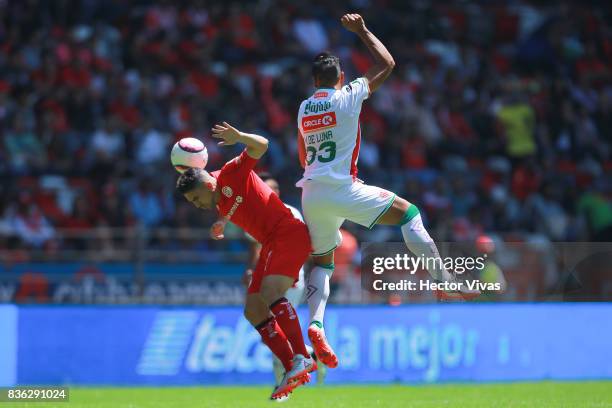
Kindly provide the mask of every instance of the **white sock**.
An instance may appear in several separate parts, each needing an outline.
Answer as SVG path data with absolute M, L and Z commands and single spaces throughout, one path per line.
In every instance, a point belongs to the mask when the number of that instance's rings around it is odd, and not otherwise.
M 417 215 L 401 227 L 402 234 L 407 247 L 416 256 L 421 256 L 441 258 L 435 243 L 426 230 L 422 221 L 421 214 Z M 453 278 L 444 267 L 442 262 L 428 262 L 429 266 L 428 272 L 433 278 L 442 281 L 451 281 Z
M 312 270 L 308 281 L 307 292 L 307 297 L 310 313 L 310 322 L 318 322 L 322 325 L 323 324 L 324 314 L 330 291 L 330 279 L 334 269 L 329 269 L 318 266 L 315 266 Z

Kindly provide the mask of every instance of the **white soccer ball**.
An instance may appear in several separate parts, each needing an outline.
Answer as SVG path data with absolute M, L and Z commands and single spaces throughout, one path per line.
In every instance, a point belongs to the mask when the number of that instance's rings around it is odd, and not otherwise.
M 197 168 L 204 169 L 208 160 L 208 155 L 206 147 L 200 140 L 193 138 L 183 138 L 174 144 L 171 153 L 171 162 L 174 167 L 180 174 L 191 168 Z

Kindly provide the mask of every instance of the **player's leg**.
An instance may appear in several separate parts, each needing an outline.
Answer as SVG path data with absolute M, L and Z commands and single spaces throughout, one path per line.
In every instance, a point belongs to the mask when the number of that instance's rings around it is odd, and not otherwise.
M 297 220 L 277 228 L 275 240 L 263 251 L 259 261 L 264 265 L 264 269 L 260 292 L 266 303 L 270 305 L 270 310 L 289 340 L 295 354 L 291 370 L 287 371 L 274 393 L 273 397 L 286 395 L 296 387 L 311 380 L 309 373 L 317 368 L 316 362 L 312 359 L 305 346 L 298 315 L 294 308 L 284 295 L 299 277 L 299 271 L 307 259 L 311 250 L 311 244 L 306 225 Z
M 298 281 L 290 288 L 286 291 L 285 296 L 295 309 L 297 310 L 298 306 L 305 300 L 305 291 L 306 287 L 304 274 L 304 270 L 302 267 L 300 270 Z M 273 359 L 273 367 L 276 383 L 277 386 L 282 379 L 284 372 L 281 362 L 275 357 Z M 317 364 L 317 384 L 323 384 L 326 374 L 326 368 L 325 364 Z M 316 355 L 313 348 L 310 345 L 306 344 L 306 348 L 310 356 L 317 361 Z
M 294 353 L 303 355 L 305 357 L 309 357 L 302 334 L 298 316 L 294 308 L 285 296 L 286 291 L 293 285 L 295 279 L 284 275 L 268 275 L 263 278 L 261 290 L 261 294 L 267 304 L 269 304 L 270 311 L 274 314 L 278 323 L 290 342 Z
M 285 365 L 285 372 L 283 376 L 271 396 L 272 399 L 278 399 L 287 397 L 295 388 L 305 383 L 310 381 L 310 372 L 316 370 L 316 363 L 310 356 L 306 348 L 302 334 L 298 316 L 294 308 L 284 296 L 285 291 L 293 285 L 295 278 L 281 275 L 266 275 L 262 281 L 261 293 L 266 303 L 270 305 L 270 310 L 274 315 L 276 320 L 289 341 L 295 354 L 292 360 L 290 369 Z
M 304 294 L 305 288 L 303 268 L 302 268 L 297 282 L 285 292 L 285 298 L 290 302 L 292 306 L 296 309 L 302 301 Z M 284 368 L 281 362 L 274 355 L 273 360 L 273 371 L 275 379 L 275 386 L 278 386 L 282 380 L 283 376 L 285 372 Z M 312 350 L 308 350 L 309 346 L 305 345 L 310 355 Z
M 342 236 L 339 230 L 345 219 L 336 214 L 337 198 L 346 194 L 347 186 L 334 186 L 306 183 L 303 188 L 302 203 L 304 217 L 307 224 L 312 242 L 313 250 L 312 255 L 314 266 L 309 275 L 307 287 L 307 298 L 310 314 L 310 324 L 308 330 L 308 335 L 316 354 L 317 358 L 327 366 L 332 368 L 337 366 L 338 359 L 326 338 L 324 330 L 324 315 L 330 292 L 330 280 L 334 270 L 334 250 L 342 241 Z
M 330 281 L 334 271 L 334 251 L 321 256 L 313 256 L 313 267 L 310 273 L 308 281 L 308 288 L 307 297 L 310 314 L 310 324 L 322 329 L 323 327 L 324 315 L 327 303 L 330 293 Z
M 286 291 L 285 296 L 290 303 L 291 303 L 294 308 L 296 308 L 302 303 L 304 299 L 305 290 L 304 271 L 301 267 L 298 280 Z
M 437 247 L 423 226 L 421 218 L 417 207 L 385 189 L 361 183 L 353 183 L 352 188 L 345 198 L 346 202 L 343 215 L 349 220 L 370 228 L 377 224 L 392 225 L 400 225 L 406 245 L 411 252 L 418 256 L 422 254 L 430 256 L 439 257 Z M 451 275 L 445 270 L 441 262 L 434 262 L 431 268 L 428 272 L 436 279 L 445 281 L 450 279 Z
M 322 363 L 331 368 L 337 367 L 338 363 L 338 359 L 334 351 L 330 345 L 326 337 L 323 323 L 326 307 L 330 293 L 330 280 L 334 270 L 334 251 L 321 256 L 313 257 L 314 266 L 310 273 L 308 284 L 308 289 L 307 298 L 310 314 L 310 324 L 308 328 L 308 335 L 317 357 Z
M 294 354 L 290 344 L 285 334 L 278 324 L 275 317 L 271 313 L 267 304 L 259 293 L 248 293 L 246 297 L 244 313 L 246 318 L 255 328 L 259 332 L 263 342 L 272 352 L 278 359 L 286 370 L 290 370 L 292 366 L 292 362 Z
M 407 247 L 414 255 L 419 256 L 424 255 L 429 257 L 440 258 L 439 252 L 435 243 L 423 225 L 422 219 L 419 210 L 417 206 L 396 195 L 391 206 L 380 218 L 377 223 L 383 225 L 396 225 L 400 226 L 403 238 Z M 444 267 L 442 262 L 427 262 L 431 267 L 427 270 L 433 278 L 442 281 L 450 281 L 453 277 Z
M 268 247 L 264 247 L 255 270 L 247 294 L 247 304 L 245 308 L 245 315 L 252 324 L 262 317 L 265 310 L 267 318 L 260 323 L 256 325 L 264 343 L 270 348 L 283 365 L 284 373 L 283 377 L 272 393 L 270 399 L 275 400 L 281 400 L 285 398 L 297 387 L 309 381 L 311 368 L 316 368 L 316 363 L 310 358 L 295 354 L 290 341 L 287 337 L 286 333 L 282 326 L 295 337 L 291 327 L 287 328 L 286 322 L 289 309 L 279 311 L 279 307 L 284 302 L 276 302 L 280 297 L 284 299 L 283 294 L 293 283 L 295 279 L 288 276 L 276 275 L 268 275 L 267 267 L 272 264 L 272 250 Z M 299 321 L 294 311 L 294 318 L 299 328 Z M 256 304 L 255 293 L 259 298 L 260 304 Z M 301 338 L 301 330 L 297 329 Z M 293 342 L 299 345 L 294 338 Z M 300 342 L 303 344 L 303 337 Z
M 440 255 L 437 246 L 425 228 L 419 210 L 416 205 L 410 203 L 405 199 L 396 196 L 390 208 L 379 219 L 376 223 L 386 225 L 396 225 L 400 226 L 405 243 L 407 247 L 414 255 L 419 256 L 423 255 L 432 258 L 439 259 Z M 434 262 L 425 262 L 428 269 L 428 273 L 435 279 L 441 281 L 456 281 L 458 278 L 447 271 L 442 260 Z M 449 299 L 470 299 L 480 295 L 480 291 L 476 290 L 470 290 L 464 285 L 460 291 L 454 291 L 438 292 L 438 296 Z

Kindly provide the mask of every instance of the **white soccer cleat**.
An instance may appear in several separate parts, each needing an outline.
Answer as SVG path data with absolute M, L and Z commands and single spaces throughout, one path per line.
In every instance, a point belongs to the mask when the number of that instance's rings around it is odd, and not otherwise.
M 271 400 L 275 401 L 282 402 L 287 400 L 294 389 L 310 381 L 310 374 L 306 373 L 298 378 L 300 379 L 291 381 L 289 376 L 290 372 L 287 372 L 278 386 L 274 390 L 270 398 Z
M 309 373 L 317 369 L 317 364 L 312 357 L 305 357 L 299 354 L 294 356 L 292 363 L 292 368 L 284 374 L 283 378 L 280 383 L 273 392 L 270 398 L 273 400 L 277 400 L 280 398 L 288 396 L 294 389 L 306 383 L 310 382 L 311 377 Z
M 288 382 L 292 383 L 301 381 L 304 378 L 309 377 L 309 373 L 317 369 L 317 364 L 315 360 L 310 356 L 306 357 L 300 354 L 296 354 L 293 359 L 292 369 L 286 373 L 288 376 Z

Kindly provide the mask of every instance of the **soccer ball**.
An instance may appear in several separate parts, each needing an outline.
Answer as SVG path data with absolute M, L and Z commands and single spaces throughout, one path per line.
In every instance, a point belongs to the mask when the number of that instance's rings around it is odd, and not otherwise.
M 193 138 L 183 138 L 174 144 L 171 153 L 171 162 L 174 167 L 180 174 L 191 168 L 197 168 L 204 169 L 208 160 L 208 155 L 206 147 L 200 140 Z

